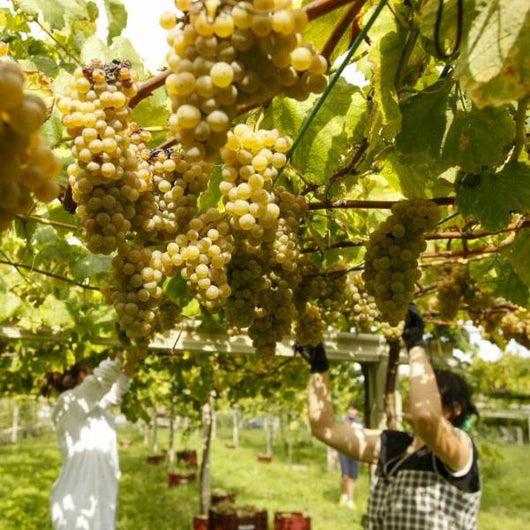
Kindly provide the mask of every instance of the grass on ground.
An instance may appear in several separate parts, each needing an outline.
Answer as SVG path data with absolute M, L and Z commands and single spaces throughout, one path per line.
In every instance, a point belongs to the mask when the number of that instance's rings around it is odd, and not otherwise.
M 302 511 L 311 516 L 313 530 L 361 530 L 361 515 L 365 510 L 368 491 L 367 469 L 363 467 L 357 487 L 357 511 L 352 511 L 338 506 L 340 483 L 338 470 L 328 471 L 326 467 L 326 448 L 321 444 L 308 439 L 295 449 L 293 463 L 287 463 L 285 448 L 278 439 L 275 445 L 273 462 L 267 464 L 259 463 L 256 456 L 264 452 L 265 442 L 263 430 L 246 430 L 241 432 L 240 446 L 237 450 L 224 447 L 230 433 L 220 430 L 212 448 L 212 486 L 236 493 L 238 504 L 250 504 L 268 511 L 270 528 L 275 511 Z M 132 441 L 132 447 L 120 449 L 122 476 L 120 483 L 118 530 L 190 530 L 193 516 L 199 513 L 198 483 L 168 488 L 166 481 L 166 463 L 155 465 L 147 463 L 148 448 L 143 444 L 141 434 L 132 427 L 120 431 L 120 439 Z M 48 505 L 51 486 L 59 473 L 60 461 L 54 434 L 48 433 L 40 438 L 22 440 L 18 445 L 0 446 L 0 530 L 51 530 Z M 530 500 L 527 494 L 528 485 L 527 470 L 530 465 L 530 452 L 527 447 L 491 446 L 486 448 L 503 454 L 501 461 L 488 457 L 484 467 L 484 490 L 479 530 L 522 530 L 530 519 Z M 185 441 L 177 439 L 177 448 L 189 447 L 201 452 L 198 438 L 192 437 Z

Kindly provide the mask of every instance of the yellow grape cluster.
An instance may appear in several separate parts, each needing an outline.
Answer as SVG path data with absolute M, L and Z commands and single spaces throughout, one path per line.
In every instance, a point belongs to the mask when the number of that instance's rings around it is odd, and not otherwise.
M 0 231 L 7 229 L 15 215 L 26 212 L 33 206 L 33 195 L 38 201 L 48 202 L 59 196 L 59 187 L 55 179 L 61 169 L 61 164 L 37 132 L 47 117 L 47 109 L 43 100 L 39 97 L 24 92 L 24 74 L 17 64 L 10 62 L 0 62 L 0 225 Z
M 528 349 L 530 346 L 530 320 L 527 312 L 523 310 L 519 310 L 515 312 L 508 312 L 501 318 L 500 325 L 504 337 L 507 343 L 511 338 Z
M 182 315 L 182 308 L 176 303 L 164 295 L 163 294 L 156 311 L 156 316 L 154 324 L 154 331 L 162 333 L 166 331 L 175 329 L 176 325 L 181 321 Z
M 375 327 L 380 325 L 380 314 L 374 299 L 367 291 L 363 280 L 361 274 L 351 272 L 346 277 L 346 283 L 344 293 L 344 303 L 343 314 L 350 328 L 353 327 L 356 333 L 372 333 Z
M 137 339 L 148 336 L 152 333 L 158 307 L 162 294 L 161 284 L 165 277 L 165 264 L 163 260 L 163 254 L 159 251 L 153 251 L 140 245 L 121 244 L 112 262 L 113 285 L 106 288 L 104 292 L 107 302 L 113 306 L 117 313 L 119 329 L 130 339 Z
M 187 283 L 190 290 L 194 294 L 201 306 L 212 312 L 217 311 L 224 305 L 232 290 L 228 284 L 227 266 L 231 260 L 234 246 L 229 224 L 215 207 L 210 209 L 190 221 L 186 232 L 177 235 L 175 239 L 168 244 L 164 259 L 168 265 L 169 275 L 174 275 L 173 268 L 178 269 L 182 277 Z
M 280 210 L 275 201 L 275 194 L 272 190 L 272 186 L 280 171 L 287 162 L 286 153 L 293 144 L 289 136 L 281 136 L 278 130 L 262 130 L 254 131 L 245 124 L 238 124 L 228 135 L 227 142 L 220 152 L 224 163 L 221 175 L 222 179 L 220 186 L 226 211 L 230 218 L 231 227 L 247 232 L 249 244 L 258 245 L 265 239 L 271 239 L 277 227 Z
M 291 0 L 260 0 L 232 2 L 216 0 L 177 0 L 175 6 L 185 14 L 180 21 L 173 13 L 164 13 L 161 18 L 161 26 L 168 30 L 167 41 L 171 48 L 166 58 L 172 72 L 166 80 L 166 86 L 172 101 L 173 111 L 169 124 L 189 156 L 213 159 L 224 144 L 231 122 L 236 115 L 238 105 L 260 102 L 267 98 L 282 95 L 304 100 L 312 93 L 322 92 L 326 87 L 327 62 L 311 44 L 303 44 L 301 35 L 307 23 L 307 16 L 302 9 L 293 9 Z
M 338 264 L 325 271 L 321 271 L 308 262 L 304 267 L 303 273 L 304 277 L 299 287 L 301 297 L 313 302 L 320 308 L 324 323 L 328 325 L 333 325 L 338 321 L 344 309 L 347 279 L 347 275 L 344 264 Z
M 232 291 L 225 308 L 226 319 L 229 326 L 234 328 L 234 332 L 249 327 L 256 317 L 256 301 L 259 292 L 270 287 L 270 282 L 267 277 L 267 271 L 262 267 L 266 266 L 265 253 L 262 248 L 249 244 L 246 237 L 238 237 L 235 242 L 235 250 L 228 268 L 229 281 Z
M 151 184 L 152 190 L 141 197 L 138 209 L 142 217 L 141 222 L 144 232 L 156 232 L 160 234 L 175 234 L 184 232 L 190 220 L 197 216 L 198 212 L 197 202 L 199 194 L 206 189 L 212 164 L 201 161 L 190 163 L 182 153 L 168 149 L 156 149 L 151 152 L 148 161 L 150 168 Z
M 451 320 L 455 318 L 458 312 L 466 286 L 468 279 L 468 274 L 467 265 L 460 263 L 449 263 L 441 266 L 439 278 L 437 285 L 437 293 L 439 305 L 440 316 L 445 319 Z
M 406 315 L 408 304 L 413 298 L 415 282 L 422 276 L 418 266 L 419 254 L 426 248 L 424 233 L 435 228 L 439 215 L 439 208 L 434 202 L 424 199 L 416 198 L 397 202 L 392 207 L 391 214 L 371 235 L 366 247 L 365 266 L 363 277 L 368 292 L 374 297 L 383 319 L 395 327 Z
M 304 307 L 302 312 L 298 311 L 295 326 L 296 343 L 303 346 L 310 345 L 315 346 L 322 342 L 326 328 L 326 324 L 321 311 L 317 306 L 309 302 Z
M 292 324 L 297 314 L 295 305 L 293 301 L 294 290 L 300 279 L 297 275 L 290 273 L 284 276 L 273 271 L 268 276 L 268 281 L 265 288 L 259 292 L 256 301 L 257 306 L 256 317 L 248 329 L 248 336 L 252 339 L 256 354 L 263 358 L 271 358 L 275 355 L 276 343 L 280 341 L 291 332 Z
M 135 205 L 147 185 L 148 177 L 138 171 L 139 167 L 138 150 L 131 141 L 128 131 L 131 115 L 129 101 L 137 92 L 137 74 L 131 69 L 130 62 L 115 60 L 106 64 L 94 59 L 90 64 L 76 70 L 63 98 L 59 99 L 58 106 L 63 114 L 62 123 L 73 138 L 72 151 L 75 161 L 68 168 L 69 182 L 74 200 L 78 205 L 76 212 L 80 218 L 87 246 L 91 252 L 109 254 L 118 248 L 125 240 L 136 214 Z
M 152 176 L 151 168 L 148 162 L 151 152 L 147 146 L 152 139 L 151 133 L 140 127 L 136 122 L 131 122 L 126 132 L 130 142 L 129 146 L 137 161 L 137 167 L 136 174 L 140 182 L 139 192 L 142 198 L 146 193 L 152 189 Z M 137 228 L 138 226 L 138 217 L 139 213 L 137 208 L 137 216 L 132 224 Z

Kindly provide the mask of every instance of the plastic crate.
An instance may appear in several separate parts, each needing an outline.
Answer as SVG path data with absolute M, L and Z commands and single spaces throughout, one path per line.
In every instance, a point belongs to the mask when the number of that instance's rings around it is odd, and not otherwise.
M 194 450 L 183 450 L 176 453 L 177 459 L 177 463 L 182 463 L 190 466 L 196 468 L 198 465 L 197 452 Z
M 311 521 L 310 517 L 306 516 L 300 512 L 275 512 L 274 521 L 274 530 L 311 530 Z
M 167 473 L 167 480 L 168 486 L 186 485 L 196 480 L 196 473 L 194 472 L 192 473 Z
M 268 530 L 268 518 L 266 509 L 249 516 L 239 516 L 236 514 L 230 514 L 218 513 L 214 510 L 210 509 L 209 516 L 208 530 Z

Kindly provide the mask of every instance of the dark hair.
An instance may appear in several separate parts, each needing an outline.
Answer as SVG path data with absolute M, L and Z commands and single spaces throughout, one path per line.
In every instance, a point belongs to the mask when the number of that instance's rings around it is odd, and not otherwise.
M 351 409 L 349 408 L 353 408 L 357 410 L 358 410 L 358 408 L 356 402 L 352 400 L 352 401 L 349 402 L 347 406 L 347 410 Z
M 453 413 L 458 404 L 461 408 L 460 414 L 452 416 L 449 421 L 456 427 L 461 427 L 468 416 L 473 415 L 479 416 L 478 410 L 472 401 L 471 394 L 471 390 L 468 384 L 463 377 L 448 370 L 441 370 L 435 369 L 434 371 L 440 394 L 443 408 L 447 409 Z
M 45 376 L 40 386 L 41 395 L 46 397 L 51 395 L 54 390 L 59 393 L 61 393 L 75 387 L 77 384 L 80 373 L 87 373 L 90 371 L 85 362 L 78 362 L 65 370 L 64 372 L 46 372 Z

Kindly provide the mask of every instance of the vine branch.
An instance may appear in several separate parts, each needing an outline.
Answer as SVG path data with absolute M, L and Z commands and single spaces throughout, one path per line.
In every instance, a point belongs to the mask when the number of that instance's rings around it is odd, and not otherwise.
M 6 260 L 0 260 L 0 264 L 8 265 L 16 268 L 17 269 L 21 268 L 49 277 L 75 285 L 88 290 L 93 290 L 100 291 L 97 287 L 92 286 L 81 283 L 69 278 L 65 277 L 40 269 L 35 268 L 31 266 L 23 264 L 11 262 Z
M 325 44 L 320 54 L 325 57 L 329 63 L 329 59 L 345 32 L 359 13 L 361 9 L 366 2 L 366 0 L 354 0 L 352 4 L 346 12 L 343 15 L 334 28 L 331 34 Z M 357 35 L 354 35 L 352 40 L 354 40 Z
M 165 70 L 143 82 L 139 86 L 138 91 L 136 95 L 132 97 L 129 103 L 129 107 L 132 109 L 137 105 L 144 99 L 151 95 L 154 91 L 164 85 L 166 79 L 171 72 L 170 68 Z
M 60 222 L 34 215 L 22 215 L 20 214 L 15 217 L 22 221 L 33 221 L 38 223 L 52 226 L 73 231 L 77 231 L 78 227 L 74 225 L 69 224 Z
M 359 200 L 341 199 L 343 200 L 331 201 L 326 201 L 310 203 L 308 206 L 310 210 L 333 209 L 391 209 L 393 205 L 400 201 L 370 200 Z M 439 205 L 455 205 L 455 197 L 442 197 L 438 198 L 429 199 L 433 202 Z
M 314 1 L 304 6 L 303 8 L 307 15 L 309 21 L 311 21 L 327 14 L 334 10 L 349 4 L 353 0 L 314 0 Z M 362 0 L 362 4 L 366 2 L 366 0 Z

